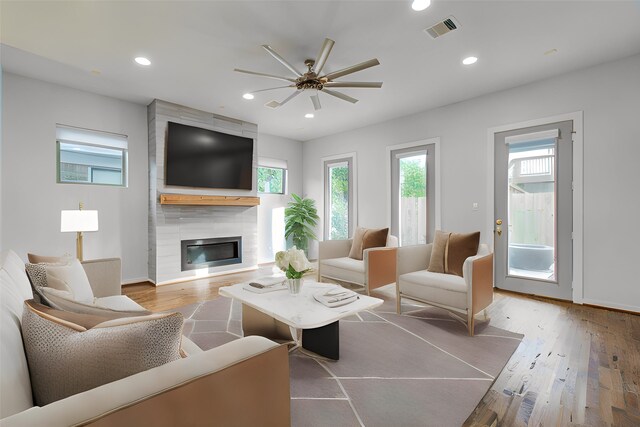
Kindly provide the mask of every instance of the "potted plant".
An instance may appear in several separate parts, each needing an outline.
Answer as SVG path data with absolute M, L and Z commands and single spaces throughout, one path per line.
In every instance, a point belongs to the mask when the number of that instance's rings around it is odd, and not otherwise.
M 319 219 L 315 205 L 315 201 L 311 199 L 301 197 L 292 193 L 292 199 L 285 210 L 285 239 L 291 237 L 293 245 L 307 253 L 309 240 L 318 240 L 313 229 L 316 226 Z

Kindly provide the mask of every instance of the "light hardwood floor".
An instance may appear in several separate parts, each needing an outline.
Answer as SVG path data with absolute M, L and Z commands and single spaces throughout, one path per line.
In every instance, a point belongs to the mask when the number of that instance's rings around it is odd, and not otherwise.
M 525 335 L 523 341 L 476 409 L 466 421 L 465 426 L 640 426 L 640 316 L 496 290 L 494 303 L 488 310 L 492 325 Z M 123 288 L 125 294 L 152 311 L 161 311 L 217 298 L 220 287 L 272 273 L 273 266 L 267 265 L 255 271 L 156 287 L 149 284 L 128 285 Z

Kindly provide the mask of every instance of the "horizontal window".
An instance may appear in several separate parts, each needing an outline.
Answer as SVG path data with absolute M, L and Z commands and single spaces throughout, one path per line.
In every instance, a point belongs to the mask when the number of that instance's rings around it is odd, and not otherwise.
M 57 183 L 95 184 L 119 186 L 126 186 L 127 168 L 127 137 L 120 135 L 69 127 L 57 126 Z

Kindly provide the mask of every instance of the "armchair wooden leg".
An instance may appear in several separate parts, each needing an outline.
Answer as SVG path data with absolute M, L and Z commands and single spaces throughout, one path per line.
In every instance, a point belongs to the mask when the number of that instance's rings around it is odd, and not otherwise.
M 396 283 L 396 308 L 397 314 L 401 314 L 401 296 L 398 283 Z
M 468 313 L 468 326 L 469 336 L 474 336 L 474 315 L 472 310 L 469 310 Z

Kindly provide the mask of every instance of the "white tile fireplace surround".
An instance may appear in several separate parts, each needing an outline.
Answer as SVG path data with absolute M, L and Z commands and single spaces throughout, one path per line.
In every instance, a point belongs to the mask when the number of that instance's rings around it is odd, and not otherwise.
M 258 259 L 257 216 L 258 207 L 228 206 L 189 206 L 160 204 L 160 195 L 169 193 L 195 195 L 220 196 L 246 196 L 253 197 L 257 195 L 255 182 L 257 162 L 257 125 L 158 100 L 154 100 L 148 107 L 149 161 L 149 277 L 155 284 L 163 284 L 238 271 L 257 268 Z M 254 138 L 253 169 L 253 190 L 229 190 L 166 186 L 164 180 L 165 141 L 167 126 L 169 121 L 231 134 Z M 187 270 L 182 269 L 181 242 L 185 240 L 211 239 L 235 236 L 242 236 L 242 263 L 213 266 Z
M 157 213 L 156 238 L 156 283 L 170 282 L 179 279 L 186 279 L 255 267 L 257 263 L 257 207 L 207 206 L 172 206 L 162 205 Z M 234 236 L 242 236 L 242 263 L 182 271 L 182 257 L 181 244 L 183 240 L 209 239 Z

